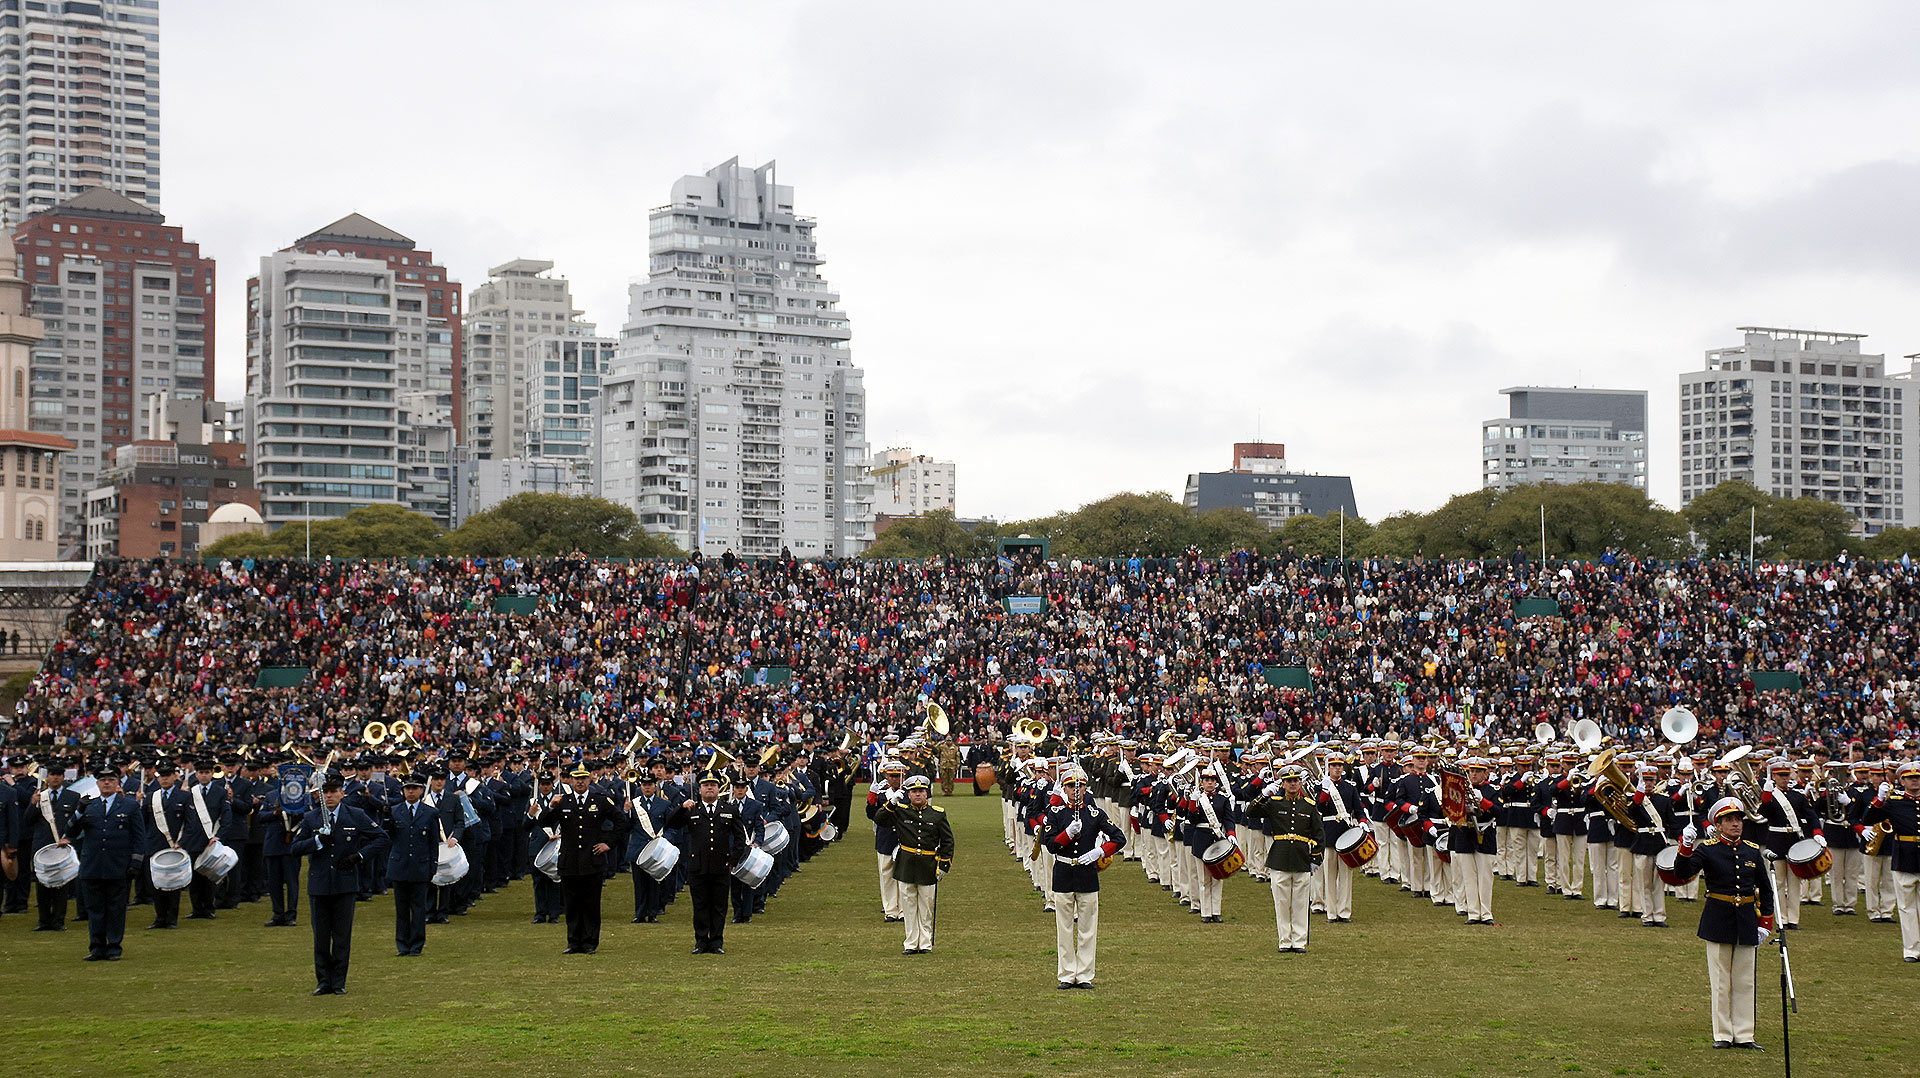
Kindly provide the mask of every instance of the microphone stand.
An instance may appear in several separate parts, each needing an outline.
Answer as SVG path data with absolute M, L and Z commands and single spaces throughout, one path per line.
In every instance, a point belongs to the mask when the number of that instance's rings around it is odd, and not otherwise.
M 1797 1013 L 1797 1002 L 1794 991 L 1785 926 L 1781 924 L 1775 934 L 1779 945 L 1782 1022 L 1782 1050 L 1785 1078 L 1791 1078 L 1790 1013 Z M 1777 896 L 1779 892 L 1774 876 L 1774 862 L 1779 861 L 1779 855 L 1766 850 L 1763 859 L 1767 869 L 1767 882 Z

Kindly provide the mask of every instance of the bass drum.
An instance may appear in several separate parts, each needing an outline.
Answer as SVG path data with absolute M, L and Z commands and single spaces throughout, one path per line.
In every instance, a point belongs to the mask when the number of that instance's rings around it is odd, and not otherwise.
M 1816 840 L 1806 839 L 1795 843 L 1789 847 L 1787 855 L 1788 866 L 1793 875 L 1801 879 L 1816 879 L 1824 875 L 1832 866 L 1833 859 L 1830 851 Z
M 680 856 L 680 849 L 663 836 L 654 838 L 642 848 L 635 861 L 635 866 L 657 882 L 665 879 L 672 871 Z
M 974 781 L 977 788 L 984 791 L 992 788 L 996 779 L 996 770 L 993 764 L 981 761 L 976 767 Z
M 33 856 L 33 869 L 35 877 L 41 885 L 50 889 L 65 887 L 78 877 L 79 869 L 79 856 L 73 846 L 50 845 L 40 847 Z
M 768 877 L 773 866 L 773 859 L 764 849 L 750 849 L 742 860 L 732 871 L 733 877 L 750 889 L 759 887 Z
M 444 842 L 439 845 L 437 856 L 437 865 L 432 881 L 436 886 L 448 886 L 459 881 L 467 875 L 469 868 L 468 860 L 463 847 L 457 846 L 448 847 Z
M 217 883 L 229 874 L 239 863 L 239 855 L 230 847 L 214 839 L 193 862 L 194 871 L 211 882 Z
M 177 848 L 169 848 L 157 852 L 149 857 L 148 862 L 150 878 L 156 890 L 167 892 L 178 891 L 188 887 L 193 875 L 192 860 L 185 851 Z
M 1236 840 L 1232 835 L 1213 844 L 1206 849 L 1202 857 L 1206 870 L 1211 877 L 1218 880 L 1225 880 L 1237 873 L 1245 862 L 1245 857 Z
M 1343 863 L 1352 869 L 1358 869 L 1370 862 L 1378 854 L 1378 843 L 1370 828 L 1363 825 L 1355 825 L 1344 831 L 1335 843 L 1335 852 Z
M 558 882 L 560 878 L 559 864 L 560 852 L 560 838 L 554 837 L 542 846 L 533 859 L 533 867 L 551 880 Z
M 761 841 L 761 849 L 770 854 L 777 854 L 783 851 L 790 842 L 790 836 L 786 827 L 777 820 L 768 820 L 764 826 Z

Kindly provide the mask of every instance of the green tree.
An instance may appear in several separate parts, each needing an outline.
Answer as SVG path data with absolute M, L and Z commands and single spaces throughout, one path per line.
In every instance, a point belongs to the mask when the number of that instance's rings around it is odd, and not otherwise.
M 957 522 L 951 509 L 938 509 L 921 516 L 908 517 L 894 520 L 865 555 L 870 558 L 974 557 L 984 552 L 981 539 L 970 533 Z
M 1262 550 L 1271 541 L 1272 533 L 1263 522 L 1246 510 L 1232 507 L 1223 507 L 1194 515 L 1192 524 L 1193 542 L 1204 555 L 1219 556 L 1236 549 Z
M 1503 493 L 1489 514 L 1490 542 L 1482 556 L 1510 553 L 1519 546 L 1531 557 L 1539 557 L 1543 507 L 1547 556 L 1554 558 L 1596 558 L 1611 548 L 1639 556 L 1670 558 L 1687 553 L 1686 525 L 1680 516 L 1655 504 L 1642 491 L 1623 484 L 1592 482 L 1573 484 L 1540 483 L 1516 487 Z
M 1193 513 L 1162 491 L 1147 494 L 1121 493 L 1080 507 L 1061 522 L 1061 527 L 1050 535 L 1054 555 L 1067 557 L 1164 556 L 1181 552 L 1197 539 Z
M 339 518 L 286 523 L 268 535 L 247 534 L 230 537 L 203 549 L 202 556 L 228 558 L 254 556 L 303 557 L 310 551 L 313 557 L 366 558 L 429 556 L 441 553 L 442 530 L 432 519 L 391 503 L 360 507 Z
M 1427 557 L 1478 557 L 1493 551 L 1497 539 L 1491 524 L 1492 510 L 1499 500 L 1499 493 L 1487 488 L 1453 496 L 1447 502 L 1424 516 L 1417 529 L 1418 547 Z
M 542 493 L 525 493 L 512 496 L 486 511 L 470 518 L 446 539 L 449 553 L 482 556 L 555 556 L 579 553 L 591 556 L 655 557 L 675 555 L 678 549 L 642 532 L 632 510 L 597 497 Z
M 1863 557 L 1891 560 L 1897 560 L 1903 555 L 1920 558 L 1920 528 L 1887 528 L 1861 545 L 1860 551 Z
M 1340 513 L 1321 516 L 1300 515 L 1289 518 L 1271 537 L 1264 550 L 1275 552 L 1291 548 L 1302 556 L 1338 558 L 1342 550 L 1342 529 L 1344 525 L 1344 550 L 1347 557 L 1360 557 L 1362 548 L 1373 532 L 1373 526 L 1359 516 L 1348 516 L 1343 519 Z
M 1732 480 L 1720 484 L 1696 497 L 1682 513 L 1700 546 L 1711 556 L 1746 557 L 1751 533 L 1755 557 L 1820 560 L 1834 558 L 1848 543 L 1853 520 L 1842 506 L 1814 498 L 1777 498 L 1744 481 Z
M 1410 511 L 1403 511 L 1389 516 L 1372 526 L 1367 537 L 1357 547 L 1357 555 L 1367 557 L 1410 558 L 1423 547 L 1426 515 Z

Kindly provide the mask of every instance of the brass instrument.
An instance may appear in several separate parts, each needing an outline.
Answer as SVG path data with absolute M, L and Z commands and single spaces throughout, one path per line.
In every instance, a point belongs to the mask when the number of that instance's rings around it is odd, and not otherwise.
M 1737 797 L 1745 808 L 1745 815 L 1749 821 L 1758 822 L 1764 819 L 1758 811 L 1760 784 L 1752 773 L 1751 764 L 1747 759 L 1752 751 L 1751 745 L 1740 745 L 1722 756 L 1712 765 L 1716 769 L 1724 765 L 1731 770 L 1724 787 L 1729 795 Z
M 770 769 L 778 763 L 781 755 L 781 750 L 779 744 L 770 744 L 763 749 L 758 758 L 758 766 L 763 769 Z
M 717 772 L 736 762 L 737 758 L 725 748 L 715 744 L 709 745 L 710 755 L 705 770 L 709 772 Z
M 1595 753 L 1600 749 L 1604 736 L 1598 723 L 1590 719 L 1581 719 L 1573 725 L 1569 732 L 1569 738 L 1580 751 L 1587 753 Z
M 1638 832 L 1640 828 L 1630 812 L 1629 781 L 1616 761 L 1617 749 L 1608 749 L 1595 756 L 1587 765 L 1586 776 L 1595 781 L 1594 796 L 1614 819 L 1632 831 Z
M 1893 831 L 1892 822 L 1883 820 L 1868 828 L 1863 837 L 1863 852 L 1868 856 L 1878 856 L 1886 842 L 1891 838 Z
M 1698 737 L 1698 721 L 1688 708 L 1676 706 L 1667 710 L 1662 716 L 1660 722 L 1662 734 L 1668 741 L 1677 746 L 1690 743 Z
M 1036 744 L 1046 739 L 1049 734 L 1047 724 L 1041 719 L 1030 717 L 1023 717 L 1014 723 L 1015 732 L 1021 734 Z
M 944 737 L 948 734 L 950 727 L 950 722 L 946 711 L 937 702 L 929 701 L 926 706 L 926 715 L 923 728 L 926 735 L 931 739 L 935 737 Z
M 362 737 L 364 743 L 370 747 L 378 748 L 389 738 L 390 734 L 387 725 L 383 722 L 375 720 L 364 725 Z

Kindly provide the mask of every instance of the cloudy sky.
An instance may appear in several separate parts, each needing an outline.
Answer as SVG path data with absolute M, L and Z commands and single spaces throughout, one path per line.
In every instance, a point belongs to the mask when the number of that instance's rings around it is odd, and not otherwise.
M 1428 508 L 1479 483 L 1478 422 L 1505 412 L 1499 388 L 1526 383 L 1649 389 L 1654 497 L 1677 503 L 1676 376 L 1750 324 L 1865 332 L 1869 352 L 1920 353 L 1920 71 L 1911 61 L 1920 5 L 1741 3 L 1034 4 L 510 2 L 166 0 L 162 25 L 164 210 L 222 264 L 219 389 L 236 398 L 244 385 L 244 283 L 262 255 L 354 209 L 416 238 L 470 287 L 512 257 L 551 258 L 605 333 L 625 321 L 627 283 L 646 269 L 646 218 L 676 179 L 738 155 L 749 165 L 772 159 L 818 230 L 827 278 L 842 292 L 870 393 L 871 440 L 958 461 L 961 514 L 1022 518 L 1126 490 L 1180 490 L 1187 472 L 1228 467 L 1233 440 L 1283 441 L 1297 470 L 1352 474 L 1363 515 Z

